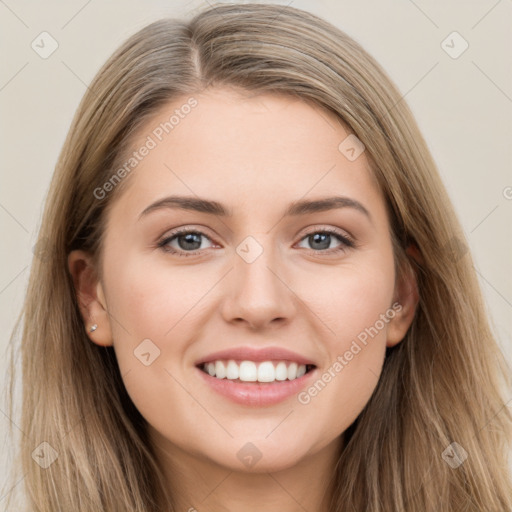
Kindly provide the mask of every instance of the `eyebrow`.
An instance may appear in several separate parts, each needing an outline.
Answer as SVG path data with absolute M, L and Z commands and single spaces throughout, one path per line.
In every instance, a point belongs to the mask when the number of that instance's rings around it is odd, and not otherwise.
M 139 220 L 151 212 L 162 209 L 174 208 L 225 217 L 232 217 L 232 211 L 217 201 L 194 197 L 173 195 L 156 201 L 144 209 L 139 216 Z M 371 221 L 371 216 L 368 210 L 358 201 L 344 196 L 333 196 L 325 198 L 313 200 L 300 200 L 292 202 L 284 213 L 284 216 L 295 216 L 327 211 L 334 209 L 348 208 L 352 208 L 364 214 Z

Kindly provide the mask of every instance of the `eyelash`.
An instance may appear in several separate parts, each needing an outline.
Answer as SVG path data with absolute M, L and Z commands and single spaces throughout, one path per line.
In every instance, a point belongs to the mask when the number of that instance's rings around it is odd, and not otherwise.
M 194 256 L 200 253 L 200 250 L 195 252 L 171 249 L 167 247 L 167 244 L 180 235 L 189 234 L 195 234 L 203 236 L 211 240 L 206 234 L 200 231 L 186 228 L 176 230 L 158 242 L 157 246 L 165 252 L 181 257 L 185 257 Z M 326 228 L 322 229 L 318 229 L 305 234 L 300 241 L 312 235 L 320 233 L 333 235 L 341 242 L 340 246 L 334 249 L 317 251 L 311 250 L 316 253 L 326 253 L 331 255 L 346 251 L 348 249 L 356 247 L 355 241 L 346 235 L 342 235 L 339 231 L 331 228 Z

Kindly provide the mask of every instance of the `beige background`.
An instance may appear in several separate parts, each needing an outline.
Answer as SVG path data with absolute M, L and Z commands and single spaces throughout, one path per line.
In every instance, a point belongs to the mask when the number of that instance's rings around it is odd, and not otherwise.
M 337 0 L 278 2 L 309 10 L 335 24 L 357 40 L 383 65 L 404 95 L 415 114 L 439 168 L 468 237 L 483 291 L 501 345 L 512 367 L 512 192 L 511 156 L 512 114 L 512 75 L 511 42 L 512 0 L 454 0 L 447 2 L 440 0 Z M 188 17 L 207 1 L 120 0 L 105 2 L 89 0 L 31 2 L 22 0 L 0 1 L 0 33 L 3 60 L 0 72 L 1 141 L 0 224 L 2 239 L 0 256 L 0 376 L 5 373 L 8 338 L 22 303 L 44 199 L 54 167 L 73 114 L 88 84 L 104 61 L 129 35 L 150 22 L 164 16 Z M 11 444 L 5 437 L 11 421 L 17 433 L 16 418 L 8 418 L 3 399 L 0 403 L 0 491 L 5 481 Z M 58 48 L 48 59 L 42 59 L 31 47 L 32 41 L 43 31 L 48 31 L 58 43 Z M 455 30 L 469 45 L 468 49 L 454 60 L 440 45 Z M 452 37 L 445 44 L 453 46 L 452 53 L 462 49 L 463 40 Z M 0 510 L 3 504 L 4 490 L 0 492 Z

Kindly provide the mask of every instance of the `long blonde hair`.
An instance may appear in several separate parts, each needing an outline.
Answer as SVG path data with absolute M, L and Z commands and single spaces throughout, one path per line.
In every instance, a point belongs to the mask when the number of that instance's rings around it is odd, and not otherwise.
M 512 509 L 512 488 L 507 458 L 512 432 L 512 418 L 501 394 L 512 385 L 502 355 L 490 329 L 467 245 L 431 155 L 405 102 L 382 68 L 353 40 L 337 28 L 314 15 L 292 7 L 258 4 L 225 5 L 205 9 L 189 21 L 166 19 L 150 24 L 132 36 L 112 55 L 93 80 L 76 113 L 55 170 L 45 208 L 38 244 L 45 249 L 33 261 L 25 303 L 15 331 L 22 325 L 21 345 L 23 384 L 20 461 L 30 510 L 48 512 L 65 511 L 154 512 L 162 508 L 156 496 L 165 495 L 163 478 L 146 433 L 146 423 L 127 395 L 112 348 L 95 346 L 86 335 L 67 265 L 69 251 L 80 248 L 100 257 L 106 211 L 121 191 L 122 185 L 99 201 L 93 191 L 109 180 L 138 129 L 167 102 L 221 84 L 253 92 L 285 93 L 311 101 L 336 114 L 362 141 L 389 210 L 398 271 L 412 268 L 417 276 L 420 297 L 417 312 L 405 339 L 387 352 L 383 370 L 375 392 L 356 421 L 346 431 L 346 444 L 333 474 L 335 493 L 330 512 L 372 512 L 503 511 Z M 44 441 L 59 455 L 45 470 L 33 461 L 32 451 Z M 407 246 L 416 248 L 415 258 L 405 252 Z M 454 468 L 447 459 L 462 462 Z

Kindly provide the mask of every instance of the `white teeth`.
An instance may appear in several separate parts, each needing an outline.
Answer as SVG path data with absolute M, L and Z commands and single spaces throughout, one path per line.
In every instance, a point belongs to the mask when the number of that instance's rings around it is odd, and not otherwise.
M 257 374 L 259 382 L 273 382 L 275 379 L 275 368 L 272 362 L 262 362 L 258 367 L 258 374 Z
M 279 362 L 275 370 L 275 376 L 276 380 L 281 381 L 285 381 L 288 377 L 288 375 L 286 363 L 282 362 Z
M 291 380 L 297 378 L 297 364 L 295 363 L 291 363 L 288 367 L 288 379 Z
M 239 379 L 242 381 L 254 382 L 257 381 L 258 374 L 257 372 L 257 368 L 255 363 L 251 361 L 242 361 L 239 368 Z
M 215 364 L 215 375 L 219 378 L 221 379 L 226 377 L 226 369 L 223 362 L 221 361 L 216 361 Z
M 227 379 L 232 379 L 230 380 L 238 379 L 239 377 L 239 368 L 237 364 L 234 361 L 230 360 L 227 365 L 226 375 Z
M 276 363 L 271 361 L 265 361 L 258 364 L 252 361 L 242 361 L 239 365 L 233 360 L 224 361 L 220 360 L 213 362 L 209 362 L 203 365 L 203 369 L 211 376 L 221 379 L 238 380 L 248 382 L 259 382 L 268 383 L 276 381 L 294 380 L 303 376 L 306 372 L 306 365 L 299 365 L 295 362 L 289 363 L 282 361 Z

